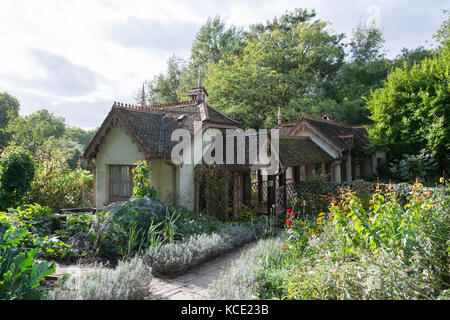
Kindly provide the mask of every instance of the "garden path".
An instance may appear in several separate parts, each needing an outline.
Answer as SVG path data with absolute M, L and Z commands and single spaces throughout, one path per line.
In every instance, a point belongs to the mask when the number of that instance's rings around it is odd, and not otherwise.
M 238 259 L 243 251 L 254 245 L 253 241 L 240 248 L 230 252 L 206 263 L 202 266 L 177 277 L 169 279 L 154 277 L 151 283 L 150 294 L 146 299 L 167 300 L 197 300 L 206 298 L 208 294 L 208 287 L 214 280 L 218 279 L 222 271 L 228 268 L 232 262 Z M 84 273 L 89 272 L 94 270 L 94 265 L 73 265 L 57 264 L 56 271 L 51 277 L 55 279 L 65 273 L 78 276 Z
M 170 279 L 160 278 L 153 278 L 151 285 L 151 295 L 147 299 L 168 300 L 198 300 L 207 298 L 209 285 L 220 276 L 221 272 L 228 268 L 232 262 L 238 259 L 243 251 L 254 245 L 254 243 L 250 243 L 240 248 L 228 253 L 213 260 L 200 267 L 175 278 Z

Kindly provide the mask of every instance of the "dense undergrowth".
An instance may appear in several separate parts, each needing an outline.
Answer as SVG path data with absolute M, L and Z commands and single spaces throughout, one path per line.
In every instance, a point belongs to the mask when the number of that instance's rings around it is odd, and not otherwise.
M 312 218 L 288 209 L 286 220 L 286 229 L 282 238 L 283 242 L 277 241 L 264 242 L 242 256 L 235 267 L 213 284 L 212 298 L 225 299 L 338 299 L 450 299 L 449 267 L 450 263 L 450 189 L 443 184 L 431 191 L 417 182 L 409 191 L 406 199 L 390 188 L 376 188 L 367 201 L 348 188 L 342 189 L 340 198 L 331 204 L 328 210 Z

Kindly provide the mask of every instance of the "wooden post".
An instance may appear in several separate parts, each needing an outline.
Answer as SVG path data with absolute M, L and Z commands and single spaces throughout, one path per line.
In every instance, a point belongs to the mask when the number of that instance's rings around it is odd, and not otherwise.
M 263 201 L 263 181 L 261 173 L 261 170 L 257 170 L 258 192 L 258 204 L 262 203 Z
M 300 180 L 300 168 L 301 167 L 298 166 L 294 167 L 293 178 L 295 184 L 299 182 Z
M 282 212 L 286 210 L 287 204 L 287 195 L 286 176 L 286 171 L 282 171 L 280 174 L 279 179 L 279 184 L 280 188 L 284 189 L 284 191 L 282 197 Z
M 268 176 L 267 193 L 267 213 L 269 216 L 273 205 L 275 205 L 276 197 L 276 175 L 270 175 Z
M 250 173 L 243 173 L 243 204 L 247 205 L 245 206 L 250 206 L 251 204 L 251 177 Z
M 96 167 L 95 163 L 91 162 L 90 165 L 93 171 L 93 187 L 92 191 L 93 193 L 92 202 L 92 206 L 93 208 L 97 208 L 96 199 Z

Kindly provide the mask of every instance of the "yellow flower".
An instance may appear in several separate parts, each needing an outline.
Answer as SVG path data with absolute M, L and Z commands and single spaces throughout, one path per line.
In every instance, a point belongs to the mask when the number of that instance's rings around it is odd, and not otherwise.
M 443 183 L 444 182 L 444 178 L 442 176 L 439 180 L 440 183 Z

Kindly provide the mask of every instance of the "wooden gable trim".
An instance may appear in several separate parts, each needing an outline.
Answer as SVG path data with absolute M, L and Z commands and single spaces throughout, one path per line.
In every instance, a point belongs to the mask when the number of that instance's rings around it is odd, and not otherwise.
M 308 128 L 310 129 L 321 138 L 326 142 L 333 147 L 340 153 L 345 149 L 339 147 L 324 134 L 318 129 L 313 125 L 306 121 L 306 119 L 301 119 L 298 123 L 293 129 L 289 131 L 288 136 L 295 136 L 295 133 L 300 129 Z
M 149 157 L 146 152 L 144 147 L 142 144 L 135 136 L 128 126 L 125 125 L 121 119 L 119 113 L 117 113 L 114 107 L 113 107 L 103 122 L 99 129 L 90 143 L 83 154 L 83 159 L 85 159 L 88 163 L 92 163 L 92 159 L 95 158 L 99 147 L 103 141 L 109 130 L 118 124 L 124 129 L 126 134 L 131 138 L 132 142 L 138 146 L 138 150 L 143 153 L 147 157 Z

